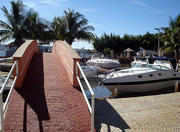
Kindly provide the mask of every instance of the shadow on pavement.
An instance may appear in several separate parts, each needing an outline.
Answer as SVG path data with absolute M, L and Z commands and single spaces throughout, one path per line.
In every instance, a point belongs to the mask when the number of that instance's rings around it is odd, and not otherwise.
M 106 124 L 107 126 L 107 132 L 111 132 L 111 126 L 116 127 L 120 129 L 121 129 L 122 132 L 125 132 L 125 129 L 130 129 L 130 127 L 128 125 L 124 120 L 119 113 L 117 113 L 115 109 L 105 100 L 96 100 L 95 105 L 95 127 L 97 132 L 100 132 L 101 130 L 101 126 L 102 124 Z
M 28 113 L 28 107 L 27 108 L 28 104 L 33 110 L 36 114 L 39 122 L 39 127 L 40 131 L 43 131 L 42 121 L 45 120 L 50 120 L 47 104 L 45 96 L 44 87 L 44 80 L 43 61 L 43 57 L 42 53 L 35 53 L 33 57 L 30 64 L 28 71 L 24 80 L 23 84 L 21 88 L 17 88 L 16 91 L 21 95 L 24 100 L 24 116 L 23 127 L 23 131 L 26 132 L 27 130 L 27 128 L 28 114 L 31 115 L 31 113 Z

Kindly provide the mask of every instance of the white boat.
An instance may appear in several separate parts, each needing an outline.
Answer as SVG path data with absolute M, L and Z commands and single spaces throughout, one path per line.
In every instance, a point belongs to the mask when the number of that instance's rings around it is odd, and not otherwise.
M 81 67 L 84 73 L 87 78 L 96 76 L 97 75 L 99 70 L 100 70 L 100 67 L 95 67 L 82 65 Z M 79 77 L 82 78 L 82 75 Z
M 85 63 L 89 66 L 99 67 L 107 69 L 116 68 L 120 66 L 120 64 L 117 60 L 109 59 L 94 57 L 93 57 Z
M 146 66 L 148 63 L 149 65 L 149 63 L 148 59 L 144 58 L 136 59 L 138 58 L 134 57 L 134 61 L 131 62 L 131 66 L 134 67 L 136 65 L 142 66 Z
M 132 67 L 131 68 L 117 71 L 115 71 L 107 75 L 106 79 L 104 79 L 101 83 L 105 85 L 109 90 L 114 91 L 115 89 L 120 93 L 140 92 L 146 92 L 151 91 L 158 90 L 175 86 L 176 81 L 179 80 L 180 80 L 180 74 L 179 72 L 175 72 L 170 62 L 166 61 L 160 61 L 156 60 L 153 64 L 148 64 L 145 66 L 139 65 L 137 64 Z

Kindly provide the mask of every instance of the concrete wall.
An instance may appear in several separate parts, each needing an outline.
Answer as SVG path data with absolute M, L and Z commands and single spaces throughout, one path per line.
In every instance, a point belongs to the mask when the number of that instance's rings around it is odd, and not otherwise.
M 16 82 L 15 85 L 16 89 L 18 87 L 21 87 L 25 77 L 30 63 L 33 55 L 35 54 L 33 53 L 39 52 L 38 45 L 36 41 L 34 40 L 29 40 L 27 41 L 19 47 L 15 53 L 14 53 L 13 57 L 13 61 L 18 60 L 18 77 Z
M 63 41 L 58 40 L 58 41 L 55 42 L 52 49 L 52 52 L 58 55 L 63 64 L 65 68 L 69 78 L 73 86 L 74 87 L 78 87 L 79 85 L 76 78 L 76 62 L 79 61 L 79 63 L 81 59 L 80 57 L 75 50 L 73 50 L 71 46 L 67 43 Z

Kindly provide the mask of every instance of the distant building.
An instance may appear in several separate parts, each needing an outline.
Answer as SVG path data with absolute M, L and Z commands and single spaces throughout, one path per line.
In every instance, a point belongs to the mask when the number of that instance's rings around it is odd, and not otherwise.
M 38 48 L 39 46 L 39 51 L 42 52 L 52 52 L 52 46 L 48 45 L 39 45 Z
M 81 48 L 83 49 L 73 49 L 76 50 L 76 51 L 82 59 L 90 59 L 91 57 L 94 53 L 92 50 L 88 49 L 87 49 Z
M 158 52 L 155 52 L 151 50 L 146 50 L 141 47 L 140 46 L 138 53 L 137 51 L 137 56 L 145 56 L 143 55 L 150 56 L 158 56 Z
M 46 40 L 48 41 L 45 41 L 37 40 L 37 43 L 40 45 L 50 45 L 50 41 Z
M 129 48 L 128 48 L 123 51 L 125 54 L 127 58 L 129 58 L 135 55 L 135 51 Z
M 6 45 L 2 44 L 0 44 L 0 58 L 8 57 L 12 56 L 12 49 L 8 48 L 10 47 L 6 47 Z

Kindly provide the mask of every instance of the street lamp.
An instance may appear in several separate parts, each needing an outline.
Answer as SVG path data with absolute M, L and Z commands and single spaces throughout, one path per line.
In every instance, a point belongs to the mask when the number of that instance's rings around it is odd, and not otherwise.
M 160 32 L 161 28 L 153 28 L 158 31 L 158 54 L 160 57 Z

